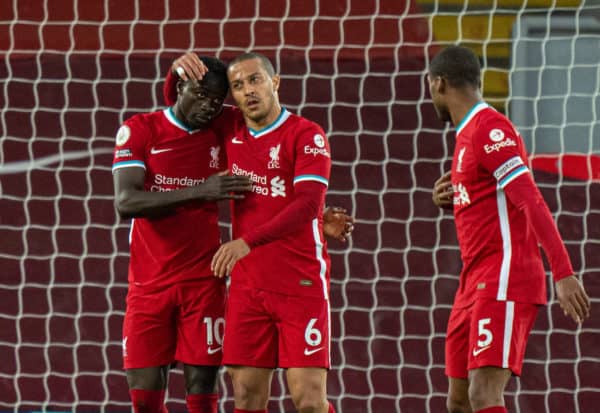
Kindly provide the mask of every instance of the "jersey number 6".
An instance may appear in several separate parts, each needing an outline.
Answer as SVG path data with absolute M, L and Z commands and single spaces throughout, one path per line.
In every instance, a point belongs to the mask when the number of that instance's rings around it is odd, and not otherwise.
M 313 327 L 318 319 L 313 317 L 308 323 L 305 332 L 305 340 L 308 345 L 312 346 L 316 346 L 320 344 L 322 340 L 322 336 L 319 330 Z

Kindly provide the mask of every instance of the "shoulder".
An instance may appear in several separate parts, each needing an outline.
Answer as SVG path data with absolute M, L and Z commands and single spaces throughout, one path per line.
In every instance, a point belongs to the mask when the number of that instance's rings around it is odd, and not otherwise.
M 480 113 L 476 121 L 475 136 L 475 140 L 482 140 L 494 142 L 498 142 L 506 138 L 519 139 L 518 134 L 514 126 L 506 116 L 492 108 L 488 108 Z
M 165 117 L 164 110 L 154 111 L 155 112 L 143 113 L 134 115 L 127 119 L 123 124 L 133 129 L 145 129 L 154 124 L 159 123 L 164 121 Z
M 495 128 L 505 130 L 514 133 L 515 129 L 513 125 L 507 117 L 501 113 L 492 108 L 489 108 L 482 111 L 479 115 L 477 122 L 478 130 L 485 132 Z
M 303 136 L 308 136 L 312 139 L 316 135 L 320 135 L 325 140 L 325 133 L 320 125 L 308 119 L 298 115 L 294 114 L 290 114 L 288 121 L 293 128 L 296 134 Z

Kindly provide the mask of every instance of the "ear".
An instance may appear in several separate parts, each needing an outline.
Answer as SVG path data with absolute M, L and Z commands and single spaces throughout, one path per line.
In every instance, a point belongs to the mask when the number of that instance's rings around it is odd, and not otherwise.
M 275 92 L 279 92 L 278 91 L 280 84 L 280 76 L 277 74 L 276 74 L 272 76 L 272 78 L 273 88 Z
M 447 79 L 441 76 L 440 76 L 436 78 L 437 88 L 439 94 L 445 94 L 446 91 L 448 86 Z
M 177 93 L 180 94 L 181 94 L 185 85 L 184 81 L 180 80 L 178 80 L 176 84 Z

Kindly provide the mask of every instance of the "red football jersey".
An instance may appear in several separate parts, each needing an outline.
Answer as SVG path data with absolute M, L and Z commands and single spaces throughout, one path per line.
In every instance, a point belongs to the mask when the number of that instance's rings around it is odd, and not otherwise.
M 274 123 L 261 130 L 252 130 L 247 127 L 240 112 L 233 124 L 233 133 L 225 137 L 229 168 L 232 174 L 248 176 L 253 182 L 253 192 L 246 195 L 244 199 L 234 201 L 232 212 L 232 222 L 233 238 L 239 238 L 254 228 L 269 221 L 293 200 L 295 183 L 306 181 L 313 181 L 328 185 L 331 163 L 329 144 L 322 129 L 313 122 L 282 109 L 282 113 Z M 254 247 L 249 254 L 237 263 L 232 272 L 232 281 L 261 289 L 292 295 L 328 297 L 330 263 L 323 234 L 323 218 L 324 199 L 322 200 L 317 216 L 297 232 L 278 240 Z
M 170 109 L 134 116 L 126 121 L 118 131 L 113 163 L 113 171 L 120 168 L 133 167 L 144 168 L 146 172 L 144 188 L 148 191 L 167 191 L 200 184 L 209 176 L 225 169 L 226 161 L 222 141 L 211 129 L 190 130 L 174 117 L 174 112 Z M 158 288 L 181 281 L 213 276 L 210 266 L 212 257 L 220 245 L 220 235 L 218 225 L 217 203 L 210 202 L 194 205 L 189 205 L 178 208 L 175 214 L 153 219 L 135 218 L 131 222 L 129 282 L 139 286 Z
M 546 278 L 536 237 L 523 212 L 516 208 L 506 197 L 504 188 L 520 175 L 530 173 L 527 164 L 527 153 L 521 138 L 510 120 L 482 102 L 473 107 L 457 127 L 456 136 L 456 145 L 453 159 L 451 177 L 454 193 L 453 199 L 455 222 L 463 264 L 459 287 L 455 300 L 455 307 L 468 306 L 477 297 L 487 297 L 502 301 L 506 300 L 541 304 L 546 302 Z

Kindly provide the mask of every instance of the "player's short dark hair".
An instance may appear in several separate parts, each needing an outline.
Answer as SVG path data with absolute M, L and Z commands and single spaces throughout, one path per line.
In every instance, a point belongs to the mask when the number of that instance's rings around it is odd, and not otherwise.
M 204 78 L 214 79 L 221 83 L 226 93 L 229 89 L 229 85 L 227 75 L 227 65 L 219 59 L 213 57 L 203 56 L 199 56 L 200 59 L 208 69 L 208 72 L 204 76 Z
M 275 70 L 270 60 L 264 55 L 260 53 L 254 52 L 247 52 L 238 56 L 232 60 L 229 64 L 229 67 L 237 63 L 247 60 L 255 59 L 259 59 L 262 65 L 270 77 L 275 76 Z
M 429 70 L 430 75 L 444 77 L 452 87 L 461 88 L 468 86 L 479 88 L 481 77 L 481 69 L 479 60 L 475 54 L 468 48 L 459 46 L 451 46 L 444 49 L 435 56 L 430 63 Z

